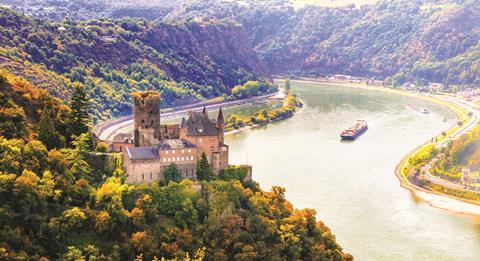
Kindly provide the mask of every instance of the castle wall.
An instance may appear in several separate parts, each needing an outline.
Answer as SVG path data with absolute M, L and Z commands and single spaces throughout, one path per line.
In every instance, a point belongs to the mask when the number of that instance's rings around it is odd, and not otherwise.
M 160 125 L 160 140 L 169 139 L 179 139 L 180 137 L 179 129 L 180 129 L 178 124 L 166 124 L 164 125 Z
M 214 152 L 218 152 L 219 150 L 219 137 L 217 136 L 186 136 L 185 139 L 191 142 L 196 145 L 198 152 L 199 158 L 203 150 L 203 153 L 204 151 L 211 165 L 212 162 L 212 156 Z
M 128 174 L 127 179 L 126 177 L 126 182 L 132 184 L 147 183 L 149 184 L 158 180 L 162 178 L 161 173 L 161 165 L 159 159 L 139 160 L 132 160 L 128 159 L 128 156 L 124 154 L 124 169 Z
M 182 178 L 196 179 L 196 173 L 197 151 L 195 148 L 186 148 L 182 149 L 160 150 L 160 161 L 162 173 L 166 167 L 173 163 L 177 165 L 180 171 Z

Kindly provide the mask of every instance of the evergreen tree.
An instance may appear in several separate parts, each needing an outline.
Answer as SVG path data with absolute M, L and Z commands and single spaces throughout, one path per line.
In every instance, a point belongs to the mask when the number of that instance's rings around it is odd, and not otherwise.
M 197 169 L 196 171 L 197 175 L 197 179 L 201 180 L 205 180 L 209 181 L 209 180 L 213 179 L 213 172 L 209 163 L 206 155 L 205 152 L 202 152 L 200 160 L 197 163 Z
M 78 136 L 80 134 L 89 132 L 90 126 L 89 127 L 90 121 L 87 109 L 88 109 L 88 100 L 86 91 L 84 86 L 80 83 L 74 83 L 74 91 L 72 95 L 70 100 L 71 116 L 71 121 L 69 125 L 69 134 Z
M 179 182 L 181 181 L 181 175 L 180 171 L 178 167 L 175 163 L 173 163 L 168 166 L 167 167 L 164 172 L 164 184 L 168 184 L 170 181 Z
M 89 174 L 92 172 L 92 169 L 86 161 L 85 159 L 89 152 L 89 143 L 90 139 L 88 133 L 84 133 L 77 136 L 73 135 L 72 137 L 73 139 L 72 144 L 75 148 L 70 151 L 69 159 L 72 164 L 70 168 L 71 173 L 78 178 L 84 178 L 88 180 L 92 180 Z
M 54 124 L 50 116 L 50 113 L 46 107 L 42 111 L 39 124 L 38 140 L 40 140 L 49 150 L 55 148 L 60 148 L 65 146 L 65 139 L 60 134 L 54 127 Z

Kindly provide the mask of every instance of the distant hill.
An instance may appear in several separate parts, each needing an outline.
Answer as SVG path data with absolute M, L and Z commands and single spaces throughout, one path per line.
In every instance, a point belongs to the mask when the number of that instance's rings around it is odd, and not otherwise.
M 131 112 L 130 92 L 134 90 L 157 90 L 162 92 L 162 105 L 174 105 L 226 94 L 237 84 L 268 77 L 265 65 L 253 50 L 247 34 L 241 25 L 229 21 L 212 20 L 207 22 L 187 21 L 178 21 L 171 23 L 129 19 L 117 20 L 98 20 L 53 22 L 49 20 L 32 18 L 5 8 L 0 8 L 0 67 L 17 75 L 21 75 L 39 87 L 48 90 L 57 97 L 66 98 L 70 92 L 72 82 L 79 81 L 87 87 L 92 103 L 91 112 L 95 119 L 100 119 L 127 114 Z
M 419 0 L 413 1 L 385 0 L 372 5 L 364 5 L 360 7 L 353 5 L 336 8 L 310 6 L 297 10 L 288 6 L 264 6 L 246 7 L 234 4 L 228 5 L 224 4 L 198 3 L 167 15 L 164 19 L 195 17 L 231 18 L 242 24 L 250 36 L 256 50 L 274 73 L 327 74 L 339 73 L 380 78 L 390 80 L 397 85 L 406 81 L 437 82 L 448 84 L 480 84 L 480 6 L 477 1 L 467 0 Z
M 435 82 L 443 83 L 447 86 L 454 84 L 477 86 L 480 82 L 480 6 L 475 0 L 418 0 L 414 1 L 394 0 L 377 1 L 371 5 L 357 5 L 353 4 L 337 8 L 310 5 L 300 9 L 295 9 L 290 1 L 220 1 L 216 0 L 202 1 L 180 1 L 173 5 L 164 1 L 151 1 L 151 12 L 143 12 L 144 6 L 135 6 L 128 1 L 122 3 L 121 16 L 143 17 L 148 20 L 157 20 L 171 23 L 180 20 L 207 23 L 211 20 L 229 20 L 243 27 L 251 41 L 254 49 L 271 73 L 301 75 L 349 74 L 357 76 L 374 77 L 398 85 L 408 82 L 416 82 L 420 83 Z M 96 13 L 109 17 L 117 17 L 119 5 L 105 6 Z M 30 0 L 38 7 L 44 6 L 40 0 Z M 300 1 L 296 1 L 292 4 L 297 6 Z M 236 42 L 244 40 L 230 39 Z M 312 3 L 316 1 L 302 1 Z M 73 3 L 83 2 L 78 0 Z

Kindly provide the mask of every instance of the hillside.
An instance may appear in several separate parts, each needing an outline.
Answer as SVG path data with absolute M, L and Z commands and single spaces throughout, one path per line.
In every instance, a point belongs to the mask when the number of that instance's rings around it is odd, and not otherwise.
M 338 73 L 377 78 L 388 81 L 396 85 L 406 82 L 439 82 L 448 85 L 454 84 L 473 85 L 480 83 L 480 6 L 473 0 L 419 0 L 413 1 L 395 0 L 371 1 L 372 5 L 327 7 L 312 5 L 307 5 L 297 10 L 286 1 L 274 1 L 258 3 L 247 1 L 248 5 L 223 1 L 211 0 L 209 1 L 184 1 L 174 5 L 159 1 L 152 1 L 156 15 L 142 11 L 144 7 L 137 7 L 128 2 L 124 3 L 122 16 L 141 17 L 152 20 L 174 21 L 181 20 L 209 21 L 211 19 L 229 19 L 240 23 L 245 29 L 256 51 L 272 73 L 279 74 L 311 75 L 334 74 Z M 112 12 L 102 12 L 105 16 L 116 17 Z M 115 6 L 108 6 L 101 10 L 115 10 Z M 39 6 L 46 5 L 41 1 L 33 1 Z M 160 12 L 162 8 L 167 8 L 169 12 Z
M 372 5 L 339 7 L 335 8 L 310 6 L 297 10 L 287 6 L 259 6 L 248 8 L 235 4 L 229 5 L 214 3 L 198 3 L 168 15 L 163 19 L 173 19 L 177 17 L 200 17 L 231 18 L 242 24 L 248 33 L 257 51 L 273 73 L 328 74 L 338 73 L 392 80 L 396 85 L 408 81 L 427 81 L 451 84 L 480 84 L 480 7 L 475 1 L 447 0 L 438 1 L 428 0 L 407 1 L 397 0 L 385 0 Z
M 53 97 L 45 90 L 37 88 L 29 82 L 0 69 L 0 206 L 0 260 L 156 260 L 163 257 L 169 260 L 244 260 L 353 260 L 352 256 L 342 251 L 330 229 L 321 222 L 316 220 L 316 211 L 311 209 L 296 210 L 285 198 L 285 189 L 274 186 L 271 192 L 262 191 L 257 183 L 239 181 L 237 175 L 221 175 L 213 180 L 189 181 L 135 185 L 126 184 L 119 155 L 95 152 L 90 149 L 86 132 L 67 140 L 65 132 L 78 125 L 71 119 L 75 117 L 76 96 L 70 97 L 70 105 L 62 105 L 62 101 Z
M 100 119 L 127 114 L 131 112 L 130 92 L 136 90 L 157 90 L 162 92 L 162 104 L 166 106 L 192 102 L 201 99 L 214 97 L 226 94 L 237 84 L 268 77 L 264 64 L 253 51 L 245 31 L 240 25 L 227 21 L 213 20 L 208 22 L 182 21 L 171 23 L 127 19 L 123 20 L 99 20 L 55 22 L 28 17 L 4 8 L 0 12 L 0 67 L 27 79 L 56 96 L 64 99 L 71 91 L 72 82 L 79 82 L 85 86 L 91 98 L 91 113 L 95 119 Z

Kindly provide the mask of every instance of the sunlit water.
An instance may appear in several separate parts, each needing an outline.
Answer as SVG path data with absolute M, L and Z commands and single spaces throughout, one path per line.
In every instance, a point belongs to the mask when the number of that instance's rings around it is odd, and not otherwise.
M 266 190 L 275 184 L 287 188 L 287 198 L 298 208 L 314 208 L 318 213 L 318 218 L 331 228 L 340 244 L 358 260 L 478 260 L 480 256 L 480 221 L 471 217 L 458 215 L 431 207 L 417 200 L 406 190 L 401 188 L 393 170 L 403 156 L 420 144 L 454 124 L 456 116 L 438 105 L 414 98 L 383 92 L 325 85 L 326 84 L 292 82 L 294 89 L 306 106 L 292 118 L 281 122 L 227 137 L 226 142 L 230 147 L 230 163 L 250 163 L 254 169 L 254 178 Z M 338 135 L 341 130 L 355 123 L 356 119 L 366 119 L 370 129 L 354 142 L 341 142 Z M 431 114 L 424 115 L 406 108 L 407 104 L 414 104 L 428 108 Z

